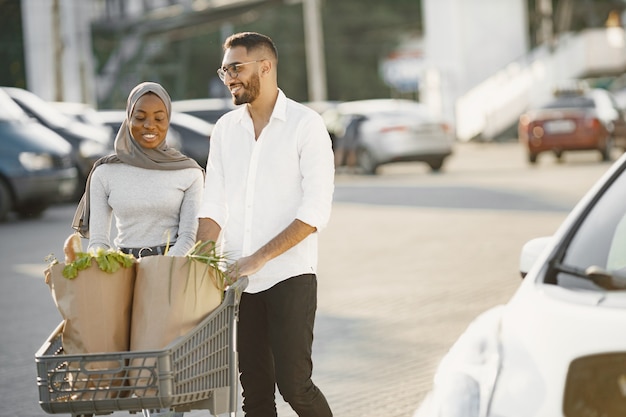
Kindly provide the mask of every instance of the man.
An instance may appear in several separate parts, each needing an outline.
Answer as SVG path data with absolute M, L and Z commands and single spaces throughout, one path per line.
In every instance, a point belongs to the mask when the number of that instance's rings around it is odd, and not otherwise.
M 310 109 L 287 98 L 277 85 L 277 50 L 269 37 L 256 33 L 247 32 L 232 35 L 224 43 L 224 57 L 218 74 L 228 88 L 235 104 L 242 106 L 223 116 L 215 125 L 211 138 L 211 149 L 207 166 L 204 201 L 199 216 L 198 240 L 219 242 L 225 255 L 232 262 L 226 271 L 232 279 L 248 275 L 249 283 L 239 305 L 238 345 L 240 378 L 243 389 L 243 409 L 247 417 L 269 417 L 277 415 L 274 395 L 275 387 L 300 417 L 331 417 L 332 413 L 324 396 L 311 379 L 313 330 L 317 300 L 317 233 L 329 222 L 334 186 L 334 164 L 330 138 L 321 117 Z

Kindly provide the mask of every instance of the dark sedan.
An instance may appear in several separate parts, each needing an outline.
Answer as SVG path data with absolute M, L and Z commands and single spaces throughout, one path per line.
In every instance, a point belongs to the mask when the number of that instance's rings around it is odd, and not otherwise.
M 74 162 L 78 170 L 79 180 L 79 186 L 76 191 L 76 198 L 80 197 L 83 193 L 85 181 L 95 161 L 101 157 L 113 153 L 113 139 L 110 129 L 99 129 L 87 124 L 79 122 L 66 115 L 53 105 L 31 92 L 23 89 L 12 87 L 2 87 L 5 92 L 29 115 L 64 138 L 72 145 Z
M 14 211 L 21 217 L 36 217 L 52 204 L 61 201 L 65 201 L 73 195 L 77 186 L 77 171 L 73 164 L 71 155 L 72 149 L 71 145 L 56 133 L 29 118 L 4 92 L 0 90 L 0 221 L 5 221 L 10 212 Z
M 608 91 L 600 89 L 582 89 L 557 90 L 554 99 L 542 108 L 529 111 L 520 116 L 518 127 L 519 140 L 527 147 L 528 161 L 532 164 L 536 163 L 539 154 L 545 152 L 553 152 L 559 161 L 565 151 L 582 151 L 595 150 L 599 151 L 603 161 L 610 161 L 613 148 L 626 149 L 626 122 L 623 111 L 619 109 L 614 99 Z

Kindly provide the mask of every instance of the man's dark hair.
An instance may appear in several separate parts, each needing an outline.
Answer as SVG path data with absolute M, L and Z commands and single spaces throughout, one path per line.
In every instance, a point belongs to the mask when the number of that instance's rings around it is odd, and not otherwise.
M 270 37 L 254 32 L 240 32 L 242 33 L 237 33 L 230 36 L 225 40 L 223 47 L 224 50 L 241 46 L 245 48 L 248 53 L 252 50 L 258 50 L 263 49 L 272 55 L 271 58 L 278 59 L 278 55 L 276 47 Z

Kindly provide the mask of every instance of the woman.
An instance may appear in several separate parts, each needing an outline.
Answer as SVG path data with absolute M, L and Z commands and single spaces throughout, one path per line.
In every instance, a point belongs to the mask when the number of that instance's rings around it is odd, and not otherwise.
M 193 160 L 167 145 L 165 140 L 171 114 L 171 98 L 161 85 L 151 82 L 145 82 L 136 86 L 129 94 L 126 111 L 126 119 L 121 126 L 114 143 L 115 153 L 96 161 L 87 182 L 86 192 L 80 203 L 73 222 L 73 227 L 84 237 L 89 239 L 88 250 L 117 248 L 136 257 L 165 254 L 173 256 L 183 256 L 194 246 L 197 229 L 197 213 L 202 199 L 204 170 Z M 110 233 L 112 216 L 115 216 L 117 233 L 112 246 Z

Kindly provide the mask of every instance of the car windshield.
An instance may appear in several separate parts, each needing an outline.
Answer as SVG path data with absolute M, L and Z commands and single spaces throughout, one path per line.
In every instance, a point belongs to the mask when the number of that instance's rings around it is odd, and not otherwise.
M 547 105 L 543 108 L 549 109 L 553 109 L 558 108 L 558 109 L 567 108 L 594 108 L 594 101 L 590 98 L 582 96 L 563 96 L 565 97 L 560 97 Z
M 595 271 L 595 276 L 604 275 L 604 280 L 623 281 L 626 285 L 626 198 L 626 174 L 622 169 L 621 173 L 597 201 L 580 224 L 568 245 L 561 262 L 555 273 L 557 283 L 562 286 L 569 287 L 581 287 L 600 290 L 626 288 L 608 288 L 598 281 L 594 282 L 591 271 Z

